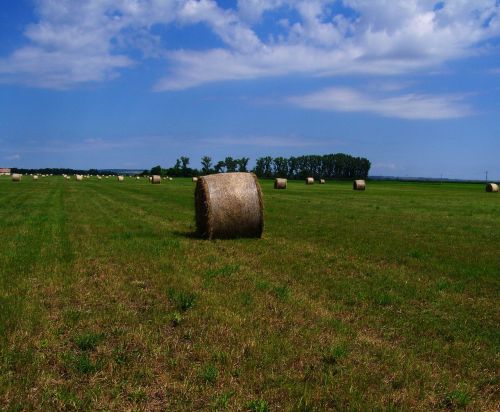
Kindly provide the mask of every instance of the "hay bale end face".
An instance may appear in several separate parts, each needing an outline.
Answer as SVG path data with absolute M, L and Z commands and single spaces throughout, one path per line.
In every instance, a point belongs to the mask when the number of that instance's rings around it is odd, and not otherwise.
M 33 180 L 37 180 L 40 178 L 36 175 L 33 175 Z
M 198 181 L 198 177 L 192 177 L 192 182 L 197 182 Z
M 306 179 L 306 185 L 313 185 L 314 183 L 314 179 L 313 177 L 309 177 L 307 178 Z
M 353 183 L 353 190 L 363 191 L 366 190 L 366 184 L 365 180 L 355 180 Z
M 11 178 L 13 182 L 20 182 L 22 177 L 22 175 L 20 174 L 15 173 L 11 175 Z
M 161 176 L 157 175 L 153 175 L 150 180 L 151 180 L 152 185 L 153 184 L 160 184 L 161 182 Z
M 119 175 L 118 177 L 117 175 L 117 179 L 119 182 L 123 182 L 124 180 L 124 176 Z
M 287 187 L 287 179 L 283 178 L 276 178 L 274 184 L 274 189 L 286 189 Z
M 83 176 L 81 175 L 76 175 L 76 180 L 79 181 L 83 181 Z
M 325 179 L 320 179 L 319 182 L 319 184 L 325 184 L 326 183 Z
M 251 173 L 235 172 L 237 173 L 223 173 L 200 177 L 197 182 L 195 192 L 195 204 L 197 232 L 199 236 L 210 239 L 221 238 L 253 237 L 258 238 L 262 236 L 264 221 L 262 192 L 256 176 Z
M 486 186 L 486 192 L 491 193 L 498 193 L 499 191 L 499 185 L 495 183 L 488 183 Z

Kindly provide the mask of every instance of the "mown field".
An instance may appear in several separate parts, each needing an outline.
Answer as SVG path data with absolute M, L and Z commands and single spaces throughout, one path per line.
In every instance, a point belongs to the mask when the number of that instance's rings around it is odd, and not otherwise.
M 369 182 L 367 192 L 353 192 L 350 183 L 330 182 L 323 186 L 292 182 L 286 191 L 272 190 L 272 181 L 262 181 L 265 206 L 265 230 L 263 239 L 207 241 L 194 238 L 193 182 L 184 178 L 156 185 L 127 178 L 125 182 L 91 179 L 81 182 L 55 177 L 13 183 L 6 177 L 0 179 L 0 410 L 138 410 L 345 411 L 448 410 L 499 411 L 500 195 L 484 193 L 484 185 Z

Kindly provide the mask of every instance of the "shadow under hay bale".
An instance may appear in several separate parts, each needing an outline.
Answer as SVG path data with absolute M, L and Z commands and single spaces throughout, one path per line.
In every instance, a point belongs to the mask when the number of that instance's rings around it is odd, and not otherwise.
M 199 177 L 195 191 L 195 204 L 197 235 L 209 239 L 220 238 L 222 239 L 244 237 L 258 238 L 262 236 L 264 221 L 262 192 L 256 176 L 251 173 L 235 172 L 237 173 L 224 173 Z
M 283 178 L 276 178 L 274 182 L 274 189 L 286 189 L 287 187 L 287 179 Z
M 22 175 L 20 174 L 15 173 L 11 175 L 11 180 L 14 182 L 20 182 L 22 177 Z
M 313 185 L 314 183 L 314 179 L 313 177 L 310 177 L 306 178 L 306 182 L 305 180 L 306 185 Z
M 491 193 L 498 193 L 499 191 L 499 185 L 494 183 L 488 183 L 486 186 L 486 192 Z
M 152 184 L 160 184 L 161 182 L 161 176 L 157 175 L 153 175 L 150 180 Z
M 365 180 L 355 180 L 353 183 L 353 190 L 363 191 L 366 190 L 366 184 Z

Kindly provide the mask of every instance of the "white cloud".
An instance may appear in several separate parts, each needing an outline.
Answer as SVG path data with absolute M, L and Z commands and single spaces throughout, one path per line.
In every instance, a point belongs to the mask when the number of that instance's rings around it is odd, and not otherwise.
M 420 0 L 342 0 L 342 4 L 350 12 L 339 12 L 339 0 L 239 0 L 235 9 L 221 7 L 213 0 L 88 0 L 84 2 L 71 0 L 38 0 L 38 22 L 27 27 L 24 33 L 28 43 L 8 56 L 0 57 L 0 82 L 19 82 L 34 86 L 53 88 L 67 88 L 81 83 L 104 81 L 115 77 L 124 69 L 140 63 L 141 57 L 131 58 L 131 51 L 140 50 L 144 57 L 164 59 L 168 73 L 156 83 L 155 90 L 179 90 L 210 82 L 295 74 L 310 76 L 333 76 L 339 74 L 366 74 L 389 75 L 405 73 L 423 69 L 434 70 L 451 60 L 473 56 L 489 41 L 500 36 L 499 4 L 497 0 L 454 1 Z M 205 24 L 224 44 L 223 48 L 202 50 L 174 49 L 175 39 L 162 39 L 151 29 L 157 25 L 172 25 L 180 27 L 197 24 Z M 275 30 L 266 34 L 257 29 L 265 13 L 278 13 Z
M 451 95 L 439 96 L 412 94 L 405 94 L 393 96 L 374 96 L 349 88 L 331 88 L 303 96 L 296 96 L 288 98 L 288 102 L 302 108 L 342 112 L 362 112 L 371 113 L 386 117 L 406 119 L 410 120 L 423 119 L 431 120 L 457 118 L 471 115 L 472 111 L 466 104 L 462 103 L 464 96 Z
M 14 155 L 6 156 L 5 159 L 8 160 L 17 160 L 21 159 L 21 156 L 18 154 L 12 154 Z

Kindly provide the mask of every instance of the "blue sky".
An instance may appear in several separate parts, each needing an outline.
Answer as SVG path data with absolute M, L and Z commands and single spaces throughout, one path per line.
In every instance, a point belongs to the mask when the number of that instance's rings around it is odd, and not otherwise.
M 366 157 L 372 161 L 372 175 L 483 178 L 487 169 L 491 178 L 500 181 L 500 0 L 450 1 L 410 0 L 86 0 L 3 0 L 0 11 L 0 167 L 149 168 L 157 164 L 168 167 L 181 155 L 187 155 L 195 168 L 204 154 L 218 160 L 227 156 L 256 158 L 263 155 L 282 156 L 343 152 Z

